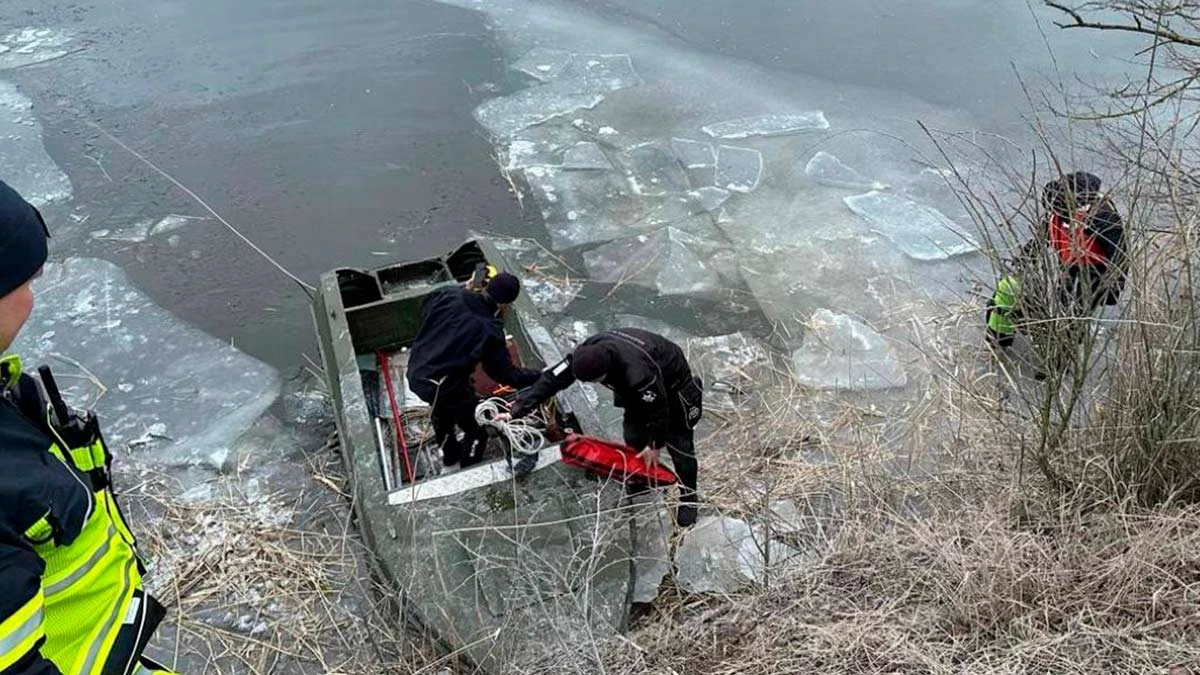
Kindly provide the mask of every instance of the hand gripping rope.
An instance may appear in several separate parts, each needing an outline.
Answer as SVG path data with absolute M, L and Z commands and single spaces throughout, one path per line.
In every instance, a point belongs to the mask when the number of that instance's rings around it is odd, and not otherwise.
M 536 412 L 522 419 L 499 420 L 498 416 L 502 413 L 507 413 L 509 409 L 506 400 L 499 398 L 490 398 L 477 405 L 475 413 L 475 420 L 481 426 L 494 428 L 506 438 L 513 452 L 525 455 L 535 455 L 547 444 L 544 435 L 536 426 L 545 422 Z

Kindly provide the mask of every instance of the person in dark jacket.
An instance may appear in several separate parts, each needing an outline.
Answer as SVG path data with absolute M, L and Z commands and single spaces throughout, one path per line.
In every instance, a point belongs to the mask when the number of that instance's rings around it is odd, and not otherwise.
M 1018 253 L 1015 272 L 1002 278 L 988 307 L 986 317 L 988 338 L 993 344 L 1004 347 L 1012 344 L 1019 322 L 1027 312 L 1022 311 L 1020 296 L 1037 293 L 1030 283 L 1039 273 L 1036 259 L 1048 244 L 1058 264 L 1048 291 L 1057 297 L 1057 304 L 1072 316 L 1088 316 L 1101 304 L 1116 305 L 1125 283 L 1125 232 L 1121 217 L 1110 198 L 1101 193 L 1101 178 L 1086 172 L 1074 172 L 1047 183 L 1043 188 L 1042 202 L 1046 211 L 1045 238 L 1038 237 L 1026 243 Z M 1058 323 L 1063 331 L 1077 332 L 1076 322 Z M 1041 303 L 1050 306 L 1044 298 Z M 1027 304 L 1036 298 L 1029 297 Z
M 625 444 L 640 451 L 646 461 L 657 464 L 662 447 L 667 449 L 680 482 L 680 505 L 676 515 L 677 524 L 687 527 L 694 523 L 697 516 L 698 465 L 694 444 L 694 429 L 702 415 L 702 383 L 692 372 L 683 350 L 665 337 L 640 329 L 622 328 L 596 334 L 586 339 L 560 362 L 545 370 L 535 384 L 520 395 L 511 412 L 514 419 L 528 414 L 576 381 L 596 382 L 614 391 L 615 406 L 624 409 L 623 431 Z
M 475 420 L 475 410 L 480 400 L 471 383 L 471 377 L 480 363 L 488 376 L 500 384 L 518 389 L 526 387 L 538 379 L 541 371 L 514 366 L 508 349 L 502 314 L 519 296 L 520 282 L 514 275 L 502 272 L 494 276 L 480 292 L 456 286 L 440 289 L 428 295 L 423 305 L 423 323 L 409 355 L 407 378 L 411 391 L 433 408 L 431 412 L 436 442 L 443 448 L 443 462 L 447 467 L 459 463 L 464 467 L 481 462 L 487 441 L 486 433 Z M 465 447 L 456 438 L 455 426 L 465 434 Z
M 35 380 L 23 371 L 17 354 L 0 357 L 0 454 L 5 464 L 0 476 L 0 675 L 87 675 L 168 673 L 166 669 L 143 657 L 143 650 L 166 610 L 142 588 L 143 564 L 133 536 L 118 507 L 112 485 L 111 458 L 94 413 L 72 410 L 59 398 L 48 399 Z M 47 230 L 40 213 L 7 185 L 0 181 L 0 354 L 10 348 L 33 309 L 34 295 L 31 284 L 47 259 Z

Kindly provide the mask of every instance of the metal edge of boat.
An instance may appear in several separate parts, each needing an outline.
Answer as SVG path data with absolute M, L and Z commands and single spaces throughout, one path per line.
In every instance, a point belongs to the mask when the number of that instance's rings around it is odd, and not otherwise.
M 358 524 L 383 576 L 398 592 L 408 618 L 450 650 L 486 672 L 501 672 L 506 665 L 534 665 L 547 659 L 590 658 L 591 650 L 573 648 L 581 639 L 594 640 L 625 630 L 634 575 L 629 512 L 621 485 L 600 482 L 557 461 L 556 447 L 543 452 L 536 471 L 518 482 L 511 479 L 503 462 L 479 465 L 448 476 L 466 486 L 420 495 L 421 486 L 385 488 L 336 270 L 323 274 L 312 310 L 352 492 Z M 507 327 L 519 345 L 531 347 L 542 364 L 555 363 L 562 355 L 534 304 L 523 294 L 514 304 Z M 583 433 L 599 433 L 600 419 L 578 386 L 559 394 L 559 406 L 574 414 Z M 488 239 L 474 235 L 464 245 L 477 244 L 489 262 L 518 273 Z

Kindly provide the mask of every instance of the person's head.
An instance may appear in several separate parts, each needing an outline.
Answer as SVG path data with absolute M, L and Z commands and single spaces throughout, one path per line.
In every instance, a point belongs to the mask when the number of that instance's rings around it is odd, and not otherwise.
M 490 279 L 485 287 L 484 292 L 497 306 L 500 310 L 504 310 L 516 300 L 520 292 L 520 281 L 515 275 L 505 272 L 500 272 Z
M 34 303 L 31 282 L 39 275 L 48 255 L 47 242 L 48 232 L 40 213 L 4 182 L 0 180 L 0 352 L 7 350 L 13 343 L 32 311 Z
M 1044 198 L 1047 208 L 1064 217 L 1070 217 L 1077 209 L 1092 204 L 1099 197 L 1102 183 L 1101 179 L 1093 174 L 1082 171 L 1078 171 L 1071 173 L 1065 174 L 1058 179 L 1047 184 L 1044 191 Z
M 612 364 L 612 353 L 602 345 L 583 345 L 572 351 L 571 365 L 573 373 L 577 380 L 588 382 L 599 382 L 603 380 Z

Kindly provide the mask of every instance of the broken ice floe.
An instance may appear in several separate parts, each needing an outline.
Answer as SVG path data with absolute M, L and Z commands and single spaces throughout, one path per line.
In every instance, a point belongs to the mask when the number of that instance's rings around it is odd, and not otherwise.
M 735 518 L 706 516 L 684 533 L 676 554 L 676 582 L 683 591 L 694 593 L 729 593 L 747 585 L 765 583 L 770 570 L 798 555 L 798 551 L 768 537 L 763 530 Z
M 541 311 L 547 313 L 560 313 L 577 297 L 582 288 L 582 283 L 563 279 L 557 279 L 545 274 L 528 273 L 523 276 L 522 292 L 527 294 L 536 307 Z
M 613 167 L 598 144 L 591 142 L 581 142 L 566 151 L 563 157 L 562 168 L 566 170 L 608 170 Z
M 606 93 L 640 85 L 641 81 L 627 55 L 619 54 L 571 54 L 569 59 L 534 65 L 533 70 L 541 74 L 547 82 L 487 101 L 477 107 L 474 114 L 479 123 L 498 137 L 507 137 L 521 130 L 582 109 L 590 109 L 602 101 Z M 550 66 L 544 72 L 539 66 Z
M 71 258 L 62 263 L 48 263 L 42 278 L 35 283 L 38 304 L 13 352 L 21 353 L 31 371 L 36 364 L 50 364 L 67 401 L 76 407 L 95 407 L 112 449 L 123 452 L 131 441 L 161 438 L 161 450 L 144 445 L 138 448 L 171 462 L 191 463 L 222 462 L 235 441 L 276 400 L 280 386 L 278 374 L 270 367 L 176 319 L 137 290 L 119 268 L 101 259 Z
M 680 138 L 671 138 L 671 146 L 679 161 L 687 168 L 697 168 L 716 165 L 716 156 L 713 146 L 709 143 Z
M 848 316 L 820 308 L 811 316 L 802 346 L 793 352 L 792 359 L 796 381 L 803 386 L 819 389 L 849 389 L 876 390 L 906 386 L 906 374 L 898 359 L 882 336 L 864 324 Z
M 689 190 L 688 177 L 671 151 L 659 144 L 647 143 L 632 147 L 624 152 L 621 158 L 626 168 L 626 177 L 634 194 L 644 196 L 660 196 L 672 193 L 680 193 Z
M 528 74 L 536 79 L 546 82 L 553 80 L 572 62 L 574 55 L 571 51 L 541 47 L 534 47 L 527 52 L 519 59 L 511 65 L 511 69 Z
M 855 213 L 867 221 L 872 230 L 888 238 L 907 255 L 917 260 L 940 260 L 978 250 L 979 246 L 970 235 L 960 230 L 955 223 L 939 211 L 929 206 L 917 203 L 898 195 L 874 191 L 865 194 L 845 197 L 843 201 Z
M 725 285 L 719 274 L 704 262 L 709 256 L 707 251 L 716 245 L 673 227 L 665 227 L 655 232 L 614 241 L 584 253 L 585 263 L 592 278 L 601 282 L 621 285 L 634 284 L 655 289 L 664 295 L 700 294 L 719 290 Z
M 806 164 L 803 170 L 805 174 L 819 183 L 831 187 L 850 189 L 882 190 L 888 188 L 886 184 L 871 180 L 843 162 L 833 155 L 824 151 L 818 151 Z
M 26 28 L 9 33 L 0 39 L 0 70 L 23 67 L 60 58 L 71 52 L 67 48 L 73 38 L 67 33 L 44 28 Z
M 494 239 L 497 248 L 506 254 L 509 262 L 514 263 L 522 270 L 522 290 L 540 311 L 547 313 L 560 313 L 577 297 L 583 286 L 582 281 L 573 279 L 570 270 L 565 268 L 560 261 L 538 246 L 536 242 L 526 239 Z
M 721 207 L 729 198 L 731 193 L 723 188 L 708 186 L 686 193 L 689 199 L 694 207 L 693 212 L 702 212 L 714 213 L 718 211 Z
M 41 207 L 51 203 L 69 200 L 72 195 L 72 187 L 68 178 L 48 154 L 43 143 L 43 129 L 32 112 L 32 102 L 9 83 L 0 81 L 0 142 L 5 150 L 0 153 L 0 177 L 33 205 Z
M 109 229 L 99 229 L 91 232 L 91 237 L 95 239 L 135 243 L 146 242 L 149 238 L 162 234 L 172 232 L 187 226 L 193 221 L 202 219 L 172 214 L 157 221 L 151 220 L 141 220 L 126 228 L 119 229 L 114 231 Z
M 674 530 L 667 512 L 667 507 L 660 494 L 651 491 L 648 495 L 634 498 L 635 513 L 632 518 L 633 560 L 635 570 L 634 585 L 631 599 L 632 603 L 648 603 L 657 598 L 663 580 L 671 571 L 673 566 L 670 555 L 670 541 Z
M 732 192 L 749 193 L 758 187 L 763 169 L 763 158 L 760 152 L 753 149 L 722 145 L 718 149 L 715 184 Z
M 525 173 L 531 192 L 539 206 L 554 249 L 561 250 L 585 244 L 603 242 L 657 230 L 669 224 L 693 233 L 706 235 L 712 231 L 711 218 L 694 216 L 685 200 L 678 196 L 635 196 L 625 178 L 615 171 L 569 171 L 546 167 L 531 167 Z
M 740 118 L 713 124 L 702 127 L 702 131 L 712 137 L 724 139 L 742 139 L 754 136 L 775 136 L 807 131 L 828 129 L 830 125 L 822 111 L 808 111 L 795 114 L 779 114 Z
M 597 327 L 595 323 L 590 321 L 574 319 L 566 319 L 555 326 L 552 331 L 558 345 L 564 353 L 571 351 L 586 339 L 597 332 Z

